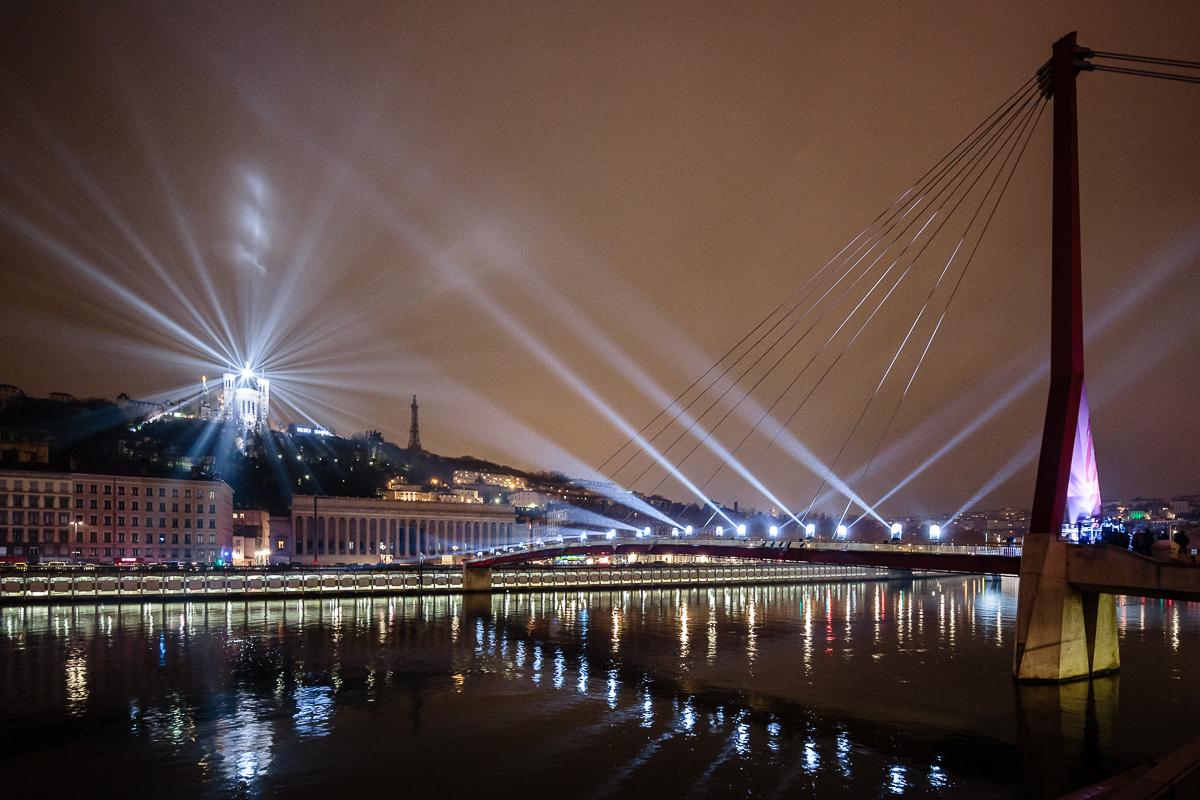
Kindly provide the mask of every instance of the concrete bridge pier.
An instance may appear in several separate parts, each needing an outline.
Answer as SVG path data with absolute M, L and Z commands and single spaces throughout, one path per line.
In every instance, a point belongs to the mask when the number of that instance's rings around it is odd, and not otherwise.
M 1078 589 L 1068 581 L 1068 544 L 1052 534 L 1031 534 L 1026 536 L 1022 555 L 1013 672 L 1017 681 L 1033 683 L 1056 683 L 1085 679 L 1117 671 L 1120 666 L 1114 595 Z
M 463 592 L 490 592 L 492 588 L 492 571 L 490 567 L 484 567 L 472 566 L 464 564 L 463 569 Z

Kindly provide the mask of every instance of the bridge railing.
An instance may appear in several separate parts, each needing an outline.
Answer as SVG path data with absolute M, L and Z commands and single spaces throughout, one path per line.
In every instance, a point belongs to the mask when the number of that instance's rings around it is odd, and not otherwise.
M 598 537 L 585 540 L 568 538 L 562 541 L 556 539 L 521 543 L 511 547 L 516 551 L 544 551 L 551 553 L 560 547 L 586 545 L 600 546 L 605 545 L 639 544 L 652 546 L 656 544 L 688 544 L 708 547 L 761 548 L 766 554 L 783 549 L 805 548 L 846 551 L 875 551 L 941 554 L 1002 556 L 1020 557 L 1022 547 L 1014 545 L 961 544 L 924 542 L 891 542 L 877 543 L 830 540 L 794 540 L 736 537 L 649 537 L 619 536 L 612 539 Z

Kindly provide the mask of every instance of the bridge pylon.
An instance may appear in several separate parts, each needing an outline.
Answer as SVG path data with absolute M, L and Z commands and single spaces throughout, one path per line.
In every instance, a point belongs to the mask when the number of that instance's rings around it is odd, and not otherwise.
M 1013 675 L 1020 682 L 1058 682 L 1085 679 L 1119 669 L 1115 600 L 1112 594 L 1082 591 L 1069 583 L 1067 542 L 1060 537 L 1070 493 L 1073 516 L 1080 496 L 1098 506 L 1099 498 L 1084 382 L 1076 92 L 1076 76 L 1089 52 L 1077 46 L 1074 31 L 1055 42 L 1047 70 L 1038 76 L 1053 98 L 1053 156 L 1051 318 L 1051 380 L 1029 532 L 1022 551 Z

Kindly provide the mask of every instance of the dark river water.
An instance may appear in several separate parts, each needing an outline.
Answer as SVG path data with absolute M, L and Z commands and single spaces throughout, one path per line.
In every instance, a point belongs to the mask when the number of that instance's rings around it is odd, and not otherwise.
M 1017 688 L 1009 678 L 1017 584 L 974 577 L 808 585 L 464 596 L 0 608 L 0 770 L 9 796 L 136 797 L 523 797 L 834 796 L 1052 797 L 1130 767 L 1181 744 L 1200 731 L 1200 604 L 1119 598 L 1122 675 L 1063 687 Z

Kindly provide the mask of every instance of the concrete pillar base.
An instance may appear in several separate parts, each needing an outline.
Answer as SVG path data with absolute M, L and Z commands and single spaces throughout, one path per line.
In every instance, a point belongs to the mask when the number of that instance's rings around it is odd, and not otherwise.
M 463 566 L 463 588 L 464 592 L 490 592 L 492 588 L 491 576 L 493 571 L 487 567 L 479 567 Z
M 1051 534 L 1031 534 L 1026 537 L 1022 554 L 1013 673 L 1017 681 L 1027 683 L 1056 683 L 1084 679 L 1117 671 L 1120 665 L 1116 622 L 1115 599 L 1112 595 L 1079 591 L 1067 581 L 1067 544 Z

